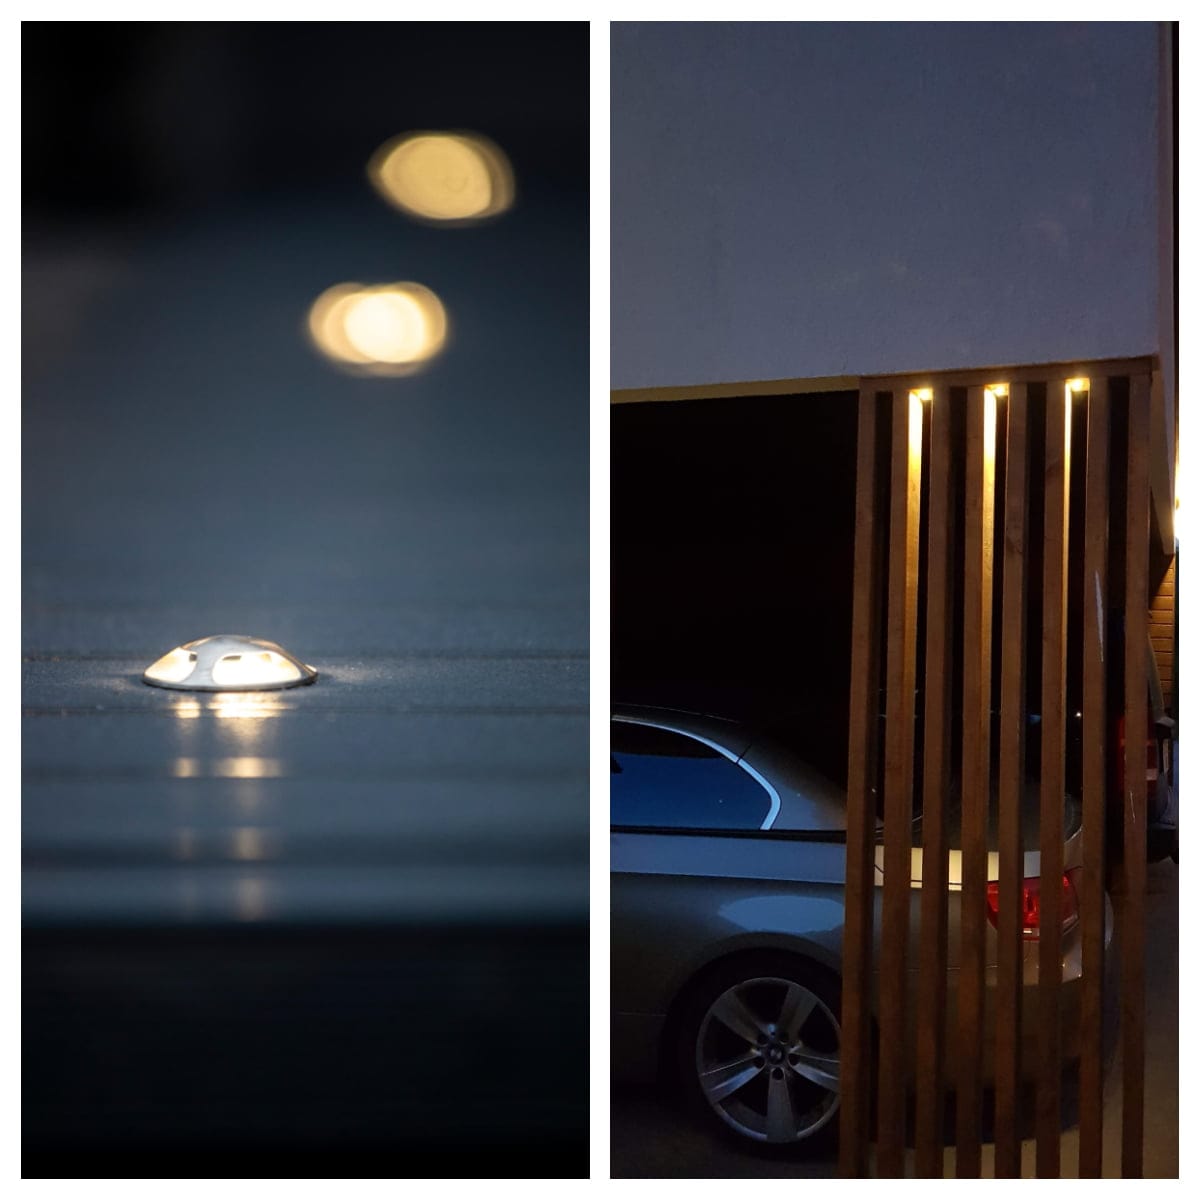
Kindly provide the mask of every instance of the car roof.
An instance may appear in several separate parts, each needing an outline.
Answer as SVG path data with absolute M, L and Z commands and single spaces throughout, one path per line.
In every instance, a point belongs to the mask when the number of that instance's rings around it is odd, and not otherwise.
M 740 758 L 749 746 L 753 736 L 752 732 L 736 722 L 717 716 L 670 708 L 631 704 L 615 704 L 612 709 L 612 720 L 645 724 L 695 736 L 714 742 L 736 758 Z

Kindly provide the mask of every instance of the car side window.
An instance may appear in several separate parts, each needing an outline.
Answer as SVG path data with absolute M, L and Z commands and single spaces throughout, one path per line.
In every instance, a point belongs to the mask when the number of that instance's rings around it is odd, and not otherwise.
M 727 830 L 758 830 L 771 809 L 771 795 L 749 773 L 704 742 L 676 732 L 630 722 L 614 721 L 611 727 L 610 765 L 611 819 L 613 826 Z

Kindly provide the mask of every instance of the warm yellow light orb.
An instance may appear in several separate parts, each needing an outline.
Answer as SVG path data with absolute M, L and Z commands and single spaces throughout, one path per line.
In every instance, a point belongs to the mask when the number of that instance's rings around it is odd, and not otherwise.
M 400 374 L 410 372 L 437 354 L 445 344 L 448 326 L 445 308 L 435 293 L 419 284 L 409 282 L 367 287 L 351 283 L 332 286 L 315 301 L 309 313 L 309 333 L 315 345 L 331 360 L 365 374 Z
M 431 338 L 430 322 L 422 305 L 410 293 L 397 291 L 373 293 L 360 297 L 348 307 L 344 317 L 344 330 L 352 346 L 370 360 L 387 363 L 401 363 L 414 361 L 426 357 Z
M 501 214 L 511 206 L 514 194 L 512 169 L 502 151 L 488 140 L 476 134 L 424 132 L 404 135 L 383 145 L 371 158 L 367 171 L 374 185 L 389 201 L 414 216 L 437 222 L 458 222 L 485 219 Z

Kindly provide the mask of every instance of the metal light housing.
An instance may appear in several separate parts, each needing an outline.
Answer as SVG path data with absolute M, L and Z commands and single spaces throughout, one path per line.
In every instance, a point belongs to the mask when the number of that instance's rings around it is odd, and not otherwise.
M 177 690 L 215 692 L 278 690 L 312 683 L 317 677 L 317 670 L 298 659 L 276 643 L 243 635 L 216 635 L 187 642 L 167 653 L 145 670 L 143 680 L 150 685 Z

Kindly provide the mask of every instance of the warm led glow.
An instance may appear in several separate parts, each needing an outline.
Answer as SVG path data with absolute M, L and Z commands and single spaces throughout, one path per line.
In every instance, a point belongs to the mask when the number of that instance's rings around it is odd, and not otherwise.
M 255 722 L 265 718 L 278 716 L 285 711 L 278 697 L 271 693 L 235 692 L 233 693 L 219 693 L 214 696 L 211 708 L 212 713 L 217 719 L 226 720 Z
M 280 778 L 284 774 L 281 760 L 252 756 L 237 756 L 217 758 L 207 762 L 194 758 L 176 758 L 171 765 L 171 774 L 176 778 L 198 778 L 202 777 L 240 779 Z
M 1090 387 L 1090 380 L 1086 378 L 1073 378 L 1066 381 L 1066 387 L 1068 394 L 1079 394 L 1087 392 Z
M 276 717 L 287 711 L 275 691 L 241 691 L 215 694 L 209 711 L 223 725 L 222 732 L 228 734 L 241 750 L 250 751 L 261 747 L 264 736 L 266 718 Z
M 325 354 L 336 361 L 365 365 L 370 361 L 355 349 L 344 332 L 345 315 L 351 305 L 357 301 L 363 290 L 360 285 L 353 283 L 343 283 L 329 288 L 319 296 L 310 309 L 308 323 L 310 336 L 316 346 Z
M 269 848 L 262 829 L 254 826 L 236 827 L 231 832 L 230 857 L 240 861 L 258 861 L 269 857 Z
M 928 402 L 932 401 L 933 395 L 933 388 L 923 388 L 910 391 L 910 399 L 915 397 L 919 401 L 924 402 Z
M 143 674 L 144 681 L 157 686 L 193 691 L 220 692 L 280 689 L 313 682 L 318 673 L 275 643 L 242 635 L 217 635 L 189 642 L 173 650 L 150 666 Z M 262 715 L 273 705 L 263 701 L 256 707 L 236 707 L 236 701 L 226 697 L 224 709 L 220 703 L 213 706 L 217 715 Z M 203 710 L 197 701 L 175 703 L 172 710 L 177 717 L 186 719 L 200 716 Z
M 345 333 L 354 349 L 370 360 L 392 364 L 410 362 L 425 357 L 430 338 L 430 332 L 421 306 L 413 296 L 404 291 L 369 293 L 347 308 L 344 320 Z
M 326 290 L 313 304 L 308 317 L 309 334 L 317 348 L 333 361 L 358 373 L 388 375 L 409 374 L 444 348 L 448 324 L 445 309 L 438 297 L 429 289 L 417 283 L 403 282 L 369 287 L 353 283 L 338 284 Z
M 909 397 L 909 451 L 910 465 L 916 463 L 919 470 L 922 449 L 923 431 L 923 405 L 919 392 L 911 391 Z
M 179 647 L 160 658 L 146 670 L 145 676 L 158 682 L 169 683 L 179 683 L 188 678 L 194 671 L 198 656 L 184 647 Z
M 282 763 L 277 759 L 252 756 L 239 756 L 214 760 L 212 774 L 217 777 L 243 779 L 278 778 L 284 775 Z
M 240 687 L 256 687 L 296 681 L 300 679 L 301 673 L 298 667 L 283 657 L 271 651 L 225 655 L 215 663 L 212 669 L 212 681 L 219 686 Z
M 983 451 L 985 463 L 991 468 L 995 462 L 997 415 L 997 393 L 994 388 L 989 387 L 984 389 L 984 398 Z M 1003 394 L 1007 394 L 1007 385 L 1001 385 L 1005 390 Z
M 463 222 L 495 217 L 512 205 L 514 190 L 512 168 L 502 151 L 490 141 L 476 134 L 423 132 L 403 135 L 388 142 L 373 155 L 367 170 L 374 185 L 389 201 L 411 215 L 436 222 Z
M 173 702 L 170 712 L 179 720 L 197 720 L 207 712 L 217 719 L 231 722 L 233 736 L 240 741 L 251 741 L 258 737 L 262 719 L 277 716 L 286 711 L 275 692 L 238 691 L 213 694 L 212 702 L 206 706 L 197 699 L 180 699 Z
M 997 384 L 987 385 L 986 391 L 990 391 L 994 397 L 1001 398 L 1006 398 L 1009 393 L 1009 388 L 1007 383 L 995 383 Z

